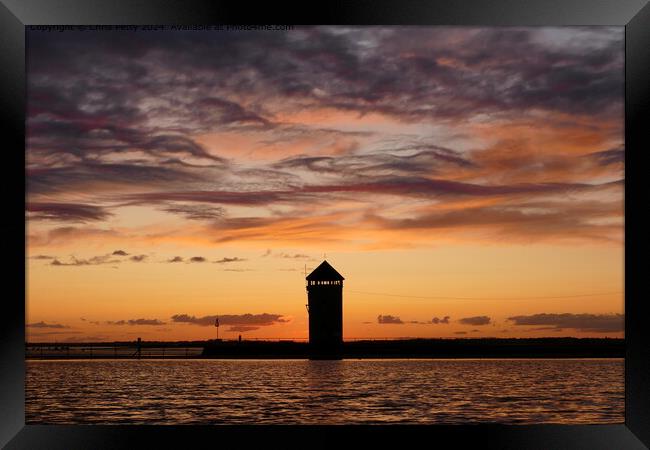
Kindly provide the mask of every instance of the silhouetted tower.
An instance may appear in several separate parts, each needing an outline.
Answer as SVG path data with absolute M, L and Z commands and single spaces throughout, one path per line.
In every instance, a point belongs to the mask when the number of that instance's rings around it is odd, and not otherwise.
M 344 277 L 335 270 L 327 261 L 324 261 L 306 277 L 307 283 L 309 323 L 309 342 L 311 359 L 341 359 L 343 341 L 342 336 L 342 293 Z

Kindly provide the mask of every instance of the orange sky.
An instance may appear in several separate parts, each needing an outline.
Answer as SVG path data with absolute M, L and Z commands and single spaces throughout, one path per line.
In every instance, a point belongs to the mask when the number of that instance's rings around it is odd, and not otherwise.
M 221 338 L 307 338 L 305 274 L 325 257 L 344 277 L 344 338 L 381 337 L 454 337 L 623 336 L 623 204 L 622 31 L 618 28 L 507 29 L 390 27 L 318 28 L 278 32 L 137 33 L 128 38 L 117 32 L 87 33 L 82 41 L 71 32 L 53 36 L 31 31 L 28 50 L 27 231 L 27 336 L 29 341 L 168 340 L 215 338 L 214 315 L 221 317 Z

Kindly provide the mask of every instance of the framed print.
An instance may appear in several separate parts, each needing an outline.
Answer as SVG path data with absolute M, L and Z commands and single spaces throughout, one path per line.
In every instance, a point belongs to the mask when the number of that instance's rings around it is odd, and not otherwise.
M 409 439 L 496 448 L 643 448 L 648 445 L 650 348 L 643 315 L 642 254 L 645 249 L 640 156 L 647 144 L 650 7 L 642 1 L 511 2 L 341 2 L 334 8 L 281 10 L 226 2 L 118 3 L 65 1 L 3 1 L 1 23 L 3 122 L 7 124 L 4 227 L 10 272 L 3 346 L 0 443 L 8 448 L 109 448 L 239 445 L 254 440 L 338 441 L 362 437 L 368 444 Z

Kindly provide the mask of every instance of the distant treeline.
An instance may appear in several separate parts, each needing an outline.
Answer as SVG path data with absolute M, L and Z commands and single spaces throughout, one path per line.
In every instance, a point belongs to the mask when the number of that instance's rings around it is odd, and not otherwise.
M 364 340 L 344 342 L 339 356 L 343 358 L 550 358 L 621 358 L 625 356 L 625 339 L 605 338 L 463 338 L 447 339 L 432 339 Z M 139 356 L 145 358 L 310 358 L 309 343 L 298 341 L 266 341 L 260 340 L 224 341 L 204 341 L 142 341 L 138 344 L 134 341 L 79 343 L 26 343 L 26 355 L 27 359 L 104 358 L 131 358 Z
M 31 348 L 38 348 L 43 347 L 47 348 L 60 347 L 64 348 L 68 347 L 72 348 L 85 347 L 112 347 L 116 346 L 121 347 L 133 347 L 137 345 L 137 341 L 134 340 L 130 341 L 116 341 L 94 342 L 60 342 L 56 343 L 52 342 L 30 342 L 26 343 L 26 347 Z M 204 347 L 208 341 L 203 340 L 199 341 L 143 341 L 140 342 L 141 347 L 197 347 Z

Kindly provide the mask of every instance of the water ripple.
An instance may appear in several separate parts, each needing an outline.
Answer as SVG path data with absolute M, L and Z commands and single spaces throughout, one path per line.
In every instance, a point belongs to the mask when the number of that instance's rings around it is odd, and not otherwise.
M 624 361 L 618 360 L 355 360 L 333 361 L 276 360 L 115 360 L 28 361 L 26 383 L 26 418 L 28 424 L 302 424 L 376 424 L 399 423 L 411 424 L 496 422 L 511 424 L 550 423 L 576 424 L 624 422 Z

